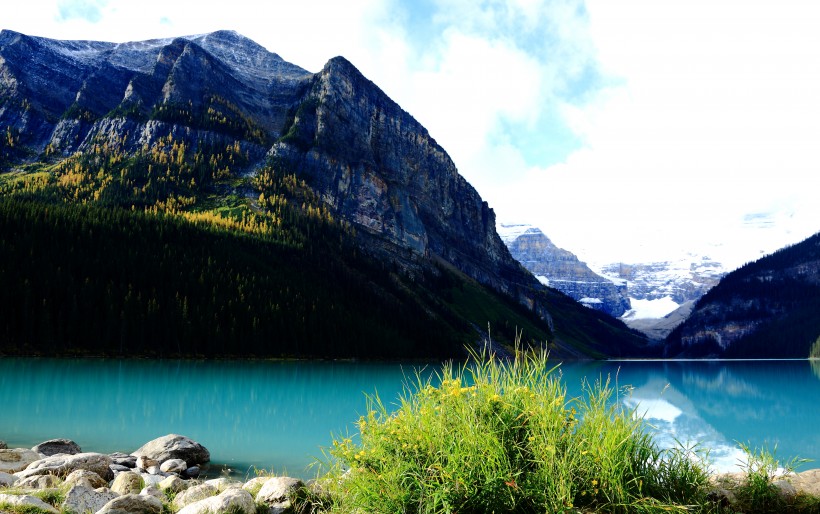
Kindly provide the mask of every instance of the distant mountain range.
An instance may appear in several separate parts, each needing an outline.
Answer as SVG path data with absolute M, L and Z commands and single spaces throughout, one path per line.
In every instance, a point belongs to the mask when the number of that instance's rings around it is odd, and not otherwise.
M 617 263 L 604 265 L 596 272 L 570 251 L 556 247 L 539 228 L 524 224 L 502 224 L 497 229 L 513 256 L 542 282 L 561 291 L 588 307 L 621 319 L 629 326 L 646 334 L 654 340 L 661 340 L 688 315 L 693 303 L 718 282 L 727 271 L 718 263 L 706 258 L 692 255 L 677 261 L 638 263 Z
M 657 343 L 644 356 L 684 358 L 793 358 L 820 357 L 820 233 L 800 243 L 780 250 L 730 272 L 711 259 L 694 256 L 683 260 L 640 264 L 615 264 L 603 266 L 601 275 L 596 274 L 573 254 L 557 247 L 537 228 L 527 225 L 502 225 L 498 230 L 514 256 L 543 282 L 559 289 L 588 307 L 617 315 L 629 326 L 646 334 Z
M 129 43 L 51 40 L 5 30 L 0 33 L 0 263 L 1 352 L 37 354 L 112 354 L 412 358 L 459 355 L 490 331 L 498 351 L 509 350 L 518 336 L 527 344 L 547 345 L 556 357 L 598 357 L 640 354 L 647 340 L 608 315 L 582 306 L 535 279 L 512 256 L 496 232 L 494 213 L 459 173 L 451 159 L 422 126 L 342 57 L 331 59 L 319 73 L 308 73 L 233 31 Z

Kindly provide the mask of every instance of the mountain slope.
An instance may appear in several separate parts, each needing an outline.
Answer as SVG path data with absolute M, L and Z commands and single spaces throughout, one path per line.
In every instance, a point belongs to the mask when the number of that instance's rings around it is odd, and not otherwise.
M 360 272 L 357 280 L 363 290 L 388 292 L 397 299 L 396 310 L 409 302 L 429 314 L 421 319 L 444 320 L 447 330 L 474 338 L 490 324 L 503 324 L 502 315 L 527 325 L 526 341 L 550 341 L 558 355 L 603 355 L 637 351 L 645 342 L 619 323 L 603 320 L 567 304 L 561 295 L 542 286 L 512 258 L 495 231 L 494 213 L 460 175 L 446 153 L 415 120 L 343 58 L 332 59 L 318 74 L 311 74 L 233 32 L 122 44 L 56 41 L 4 31 L 0 34 L 0 126 L 6 133 L 0 144 L 0 165 L 10 171 L 0 177 L 2 196 L 36 203 L 67 204 L 69 209 L 85 204 L 181 221 L 308 252 L 311 269 L 291 269 L 292 273 L 329 277 L 315 267 L 383 269 L 391 279 L 383 284 Z M 450 300 L 473 281 L 478 295 L 497 307 L 491 320 L 485 311 Z M 349 250 L 351 262 L 336 254 L 338 244 Z M 37 212 L 36 207 L 15 205 L 14 210 Z M 253 258 L 269 260 L 270 247 Z M 507 341 L 515 337 L 515 326 L 507 329 Z M 403 354 L 418 356 L 411 344 Z
M 725 277 L 698 301 L 694 310 L 684 323 L 672 332 L 666 342 L 666 354 L 670 356 L 718 356 L 730 358 L 803 358 L 820 355 L 820 286 L 820 233 L 798 244 L 785 248 L 738 269 Z

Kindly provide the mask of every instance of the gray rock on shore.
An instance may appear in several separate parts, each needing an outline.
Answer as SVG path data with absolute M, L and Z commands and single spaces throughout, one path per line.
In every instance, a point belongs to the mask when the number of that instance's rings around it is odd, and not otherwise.
M 210 453 L 204 446 L 184 436 L 175 434 L 171 434 L 155 439 L 147 443 L 131 454 L 138 457 L 145 457 L 161 463 L 171 459 L 179 459 L 191 465 L 195 464 L 199 465 L 208 463 L 210 460 Z
M 68 492 L 62 505 L 62 509 L 67 512 L 85 513 L 90 512 L 95 513 L 102 509 L 107 503 L 119 496 L 117 493 L 109 490 L 96 490 L 80 485 L 74 485 Z
M 83 453 L 79 445 L 73 441 L 68 439 L 53 439 L 39 444 L 33 447 L 32 450 L 46 456 L 51 456 L 59 454 L 66 454 L 73 455 Z
M 23 470 L 15 473 L 17 477 L 22 479 L 36 475 L 49 474 L 61 477 L 65 477 L 75 470 L 82 469 L 92 471 L 108 481 L 113 477 L 113 473 L 110 469 L 111 459 L 108 455 L 97 453 L 80 453 L 75 455 L 67 455 L 61 454 L 37 460 L 29 465 Z
M 0 471 L 8 473 L 15 473 L 24 470 L 31 464 L 41 458 L 39 454 L 29 449 L 21 448 L 13 449 L 0 449 Z
M 38 509 L 43 512 L 49 512 L 55 514 L 59 514 L 59 510 L 36 497 L 28 495 L 22 495 L 0 494 L 0 504 L 5 503 L 17 507 L 21 509 L 32 508 Z
M 248 514 L 254 514 L 256 511 L 256 505 L 253 498 L 249 492 L 239 488 L 229 488 L 218 495 L 210 497 L 188 505 L 176 513 L 179 514 L 205 514 L 219 512 L 228 512 Z

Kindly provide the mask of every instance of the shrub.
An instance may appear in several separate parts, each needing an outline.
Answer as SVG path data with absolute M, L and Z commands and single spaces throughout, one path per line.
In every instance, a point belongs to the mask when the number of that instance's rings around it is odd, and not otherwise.
M 405 513 L 578 512 L 592 509 L 610 512 L 665 512 L 686 510 L 684 505 L 701 502 L 707 475 L 685 450 L 664 451 L 657 448 L 634 412 L 612 401 L 614 392 L 606 381 L 585 385 L 583 397 L 568 398 L 556 366 L 549 362 L 545 353 L 528 353 L 507 362 L 479 354 L 466 366 L 445 365 L 440 373 L 430 379 L 417 378 L 408 384 L 395 412 L 387 409 L 377 395 L 368 397 L 368 413 L 358 421 L 358 435 L 335 440 L 330 451 L 332 468 L 324 482 L 333 489 L 332 512 Z

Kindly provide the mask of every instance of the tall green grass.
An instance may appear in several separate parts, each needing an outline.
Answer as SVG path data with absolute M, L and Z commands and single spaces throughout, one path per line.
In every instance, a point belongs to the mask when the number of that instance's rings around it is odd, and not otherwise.
M 521 353 L 508 362 L 476 354 L 467 366 L 445 365 L 437 377 L 409 382 L 396 410 L 388 409 L 377 395 L 369 397 L 368 414 L 359 420 L 357 436 L 337 439 L 330 451 L 333 467 L 324 482 L 334 500 L 327 510 L 342 513 L 524 513 L 604 511 L 609 512 L 682 512 L 704 501 L 707 474 L 685 449 L 662 451 L 653 442 L 635 413 L 612 401 L 616 392 L 607 381 L 586 385 L 583 396 L 570 399 L 558 373 L 545 354 Z

